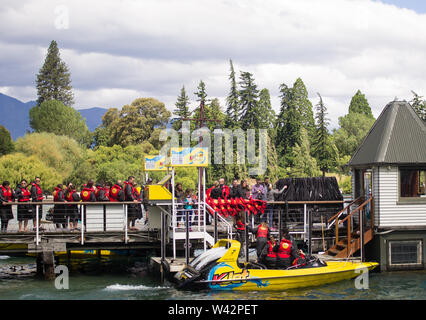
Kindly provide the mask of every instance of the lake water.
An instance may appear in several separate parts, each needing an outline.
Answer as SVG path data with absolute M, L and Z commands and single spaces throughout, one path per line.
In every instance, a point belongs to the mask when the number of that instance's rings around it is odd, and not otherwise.
M 31 257 L 18 257 L 0 256 L 0 299 L 44 299 L 88 300 L 97 299 L 140 300 L 235 300 L 260 299 L 264 300 L 311 299 L 319 300 L 326 299 L 350 300 L 357 299 L 367 300 L 378 299 L 405 299 L 409 300 L 426 299 L 426 271 L 375 273 L 370 273 L 368 290 L 356 290 L 354 280 L 347 280 L 324 286 L 292 290 L 281 292 L 198 292 L 177 291 L 170 283 L 160 284 L 158 276 L 149 274 L 145 258 L 127 257 L 112 258 L 73 260 L 71 265 L 68 290 L 59 290 L 55 288 L 54 281 L 46 281 L 36 278 L 33 272 L 22 275 L 10 275 L 11 268 L 32 272 L 35 267 L 35 259 Z

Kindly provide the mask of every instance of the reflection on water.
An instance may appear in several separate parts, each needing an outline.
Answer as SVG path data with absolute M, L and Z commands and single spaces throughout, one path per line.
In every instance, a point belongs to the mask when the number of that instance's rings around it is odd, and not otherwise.
M 368 290 L 357 290 L 353 280 L 347 280 L 324 286 L 300 289 L 296 289 L 280 292 L 214 292 L 206 291 L 200 292 L 178 291 L 169 283 L 160 284 L 158 278 L 148 272 L 146 258 L 138 257 L 130 257 L 71 259 L 69 286 L 69 290 L 57 290 L 54 286 L 54 281 L 46 281 L 38 279 L 31 273 L 10 276 L 7 271 L 14 267 L 18 271 L 22 268 L 27 271 L 35 271 L 35 259 L 28 257 L 14 257 L 0 256 L 0 299 L 69 299 L 87 300 L 96 299 L 161 300 L 165 299 L 170 300 L 178 299 L 185 300 L 259 300 L 324 299 L 337 299 L 341 300 L 354 299 L 426 299 L 426 271 L 375 273 L 370 274 Z M 65 264 L 67 259 L 59 259 L 59 263 Z

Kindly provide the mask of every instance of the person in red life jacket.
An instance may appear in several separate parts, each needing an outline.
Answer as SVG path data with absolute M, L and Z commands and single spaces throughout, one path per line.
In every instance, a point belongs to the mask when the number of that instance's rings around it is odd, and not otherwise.
M 33 214 L 34 218 L 33 221 L 33 225 L 36 226 L 36 213 L 37 207 L 38 205 L 39 219 L 39 228 L 42 232 L 45 229 L 40 226 L 40 223 L 42 219 L 43 207 L 41 203 L 42 203 L 43 199 L 44 199 L 43 192 L 40 186 L 41 181 L 40 177 L 35 177 L 34 181 L 31 184 L 30 192 L 31 194 L 32 203 L 39 203 L 41 204 L 34 205 L 32 207 Z
M 139 203 L 136 206 L 137 212 L 136 217 L 132 220 L 131 225 L 132 228 L 136 230 L 139 230 L 135 228 L 136 219 L 137 220 L 142 219 L 143 215 L 142 207 L 141 202 L 141 196 L 142 188 L 140 193 L 137 188 L 137 183 L 134 182 L 133 185 L 136 191 L 136 199 L 137 199 Z
M 131 224 L 132 220 L 135 220 L 138 214 L 138 210 L 137 205 L 139 201 L 138 200 L 138 194 L 136 189 L 134 186 L 135 179 L 133 176 L 129 176 L 127 181 L 124 182 L 125 186 L 124 189 L 125 201 L 132 201 L 135 203 L 127 205 L 128 225 L 128 229 L 131 230 L 139 230 L 135 227 L 133 227 L 129 224 Z
M 241 217 L 240 216 L 236 216 L 236 222 L 234 225 L 234 226 L 236 230 L 236 240 L 240 242 L 241 243 L 241 247 L 242 249 L 245 242 L 245 230 L 246 226 Z M 241 248 L 240 252 L 242 250 Z
M 124 200 L 124 192 L 121 179 L 120 181 L 119 179 L 110 189 L 110 193 L 109 197 L 111 202 L 123 202 Z
M 258 259 L 259 259 L 260 255 L 270 236 L 270 231 L 268 226 L 265 220 L 262 220 L 261 224 L 254 228 L 249 227 L 248 225 L 248 230 L 254 234 L 256 235 L 256 251 Z
M 230 194 L 229 187 L 225 184 L 225 180 L 222 178 L 220 178 L 219 181 L 219 185 L 220 191 L 221 193 L 220 198 L 224 199 L 229 197 L 229 192 Z
M 106 195 L 105 188 L 103 184 L 102 183 L 98 183 L 96 184 L 96 188 L 95 195 L 96 201 L 102 202 L 105 201 L 109 201 L 109 199 Z
M 305 266 L 306 264 L 306 257 L 303 251 L 301 250 L 299 250 L 299 256 L 293 261 L 292 266 L 299 267 Z
M 110 200 L 110 192 L 112 185 L 112 183 L 110 182 L 106 182 L 105 185 L 104 189 L 105 193 L 105 195 L 108 199 L 109 202 Z
M 96 190 L 94 186 L 94 181 L 91 179 L 89 179 L 87 183 L 82 189 L 80 197 L 83 202 L 96 202 Z
M 280 242 L 274 246 L 274 250 L 277 254 L 277 268 L 286 269 L 291 266 L 294 260 L 299 257 L 298 252 L 296 246 L 292 244 L 289 234 L 288 229 L 284 228 L 282 232 L 282 238 Z
M 1 204 L 0 208 L 1 230 L 2 233 L 7 233 L 8 221 L 14 218 L 11 205 L 6 205 L 6 203 L 15 201 L 14 200 L 15 196 L 14 190 L 10 188 L 10 184 L 9 181 L 3 181 L 2 185 L 0 185 L 0 204 Z
M 79 212 L 78 205 L 72 203 L 76 203 L 80 201 L 81 199 L 79 195 L 76 191 L 76 189 L 74 185 L 70 185 L 67 189 L 64 196 L 67 203 L 66 206 L 66 217 L 68 218 L 70 231 L 77 230 L 79 230 L 78 225 Z
M 274 250 L 275 244 L 276 246 L 276 241 L 272 234 L 269 238 L 269 240 L 264 247 L 262 251 L 258 260 L 258 262 L 259 262 L 265 265 L 268 269 L 272 269 L 276 268 L 277 253 Z
M 28 220 L 33 218 L 32 211 L 32 207 L 29 203 L 31 199 L 31 194 L 27 187 L 27 182 L 24 178 L 20 183 L 15 190 L 15 194 L 16 198 L 19 203 L 17 210 L 17 216 L 19 228 L 18 232 L 27 232 L 28 226 Z
M 56 225 L 56 228 L 60 229 L 62 225 L 63 230 L 67 228 L 66 207 L 64 204 L 60 204 L 65 202 L 63 186 L 62 184 L 58 184 L 54 189 L 53 193 L 54 201 L 59 203 L 55 204 L 53 210 L 53 223 L 57 224 Z

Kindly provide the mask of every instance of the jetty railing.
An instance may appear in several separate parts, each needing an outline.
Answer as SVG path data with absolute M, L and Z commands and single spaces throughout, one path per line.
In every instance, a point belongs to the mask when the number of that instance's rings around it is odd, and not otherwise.
M 126 244 L 129 240 L 128 235 L 129 230 L 128 225 L 128 205 L 139 206 L 143 213 L 143 204 L 141 201 L 135 202 L 131 201 L 117 202 L 62 202 L 50 201 L 34 202 L 31 201 L 27 202 L 8 202 L 0 204 L 0 208 L 6 206 L 17 207 L 22 206 L 31 207 L 31 210 L 35 210 L 35 217 L 24 220 L 34 220 L 35 224 L 33 228 L 35 232 L 35 237 L 34 241 L 38 246 L 41 240 L 40 233 L 62 233 L 66 232 L 69 225 L 70 220 L 66 213 L 70 210 L 69 206 L 77 206 L 78 211 L 76 220 L 80 222 L 79 226 L 81 238 L 81 246 L 85 241 L 85 234 L 89 233 L 110 232 L 116 232 L 123 233 L 123 240 Z M 54 219 L 56 218 L 63 219 L 58 222 L 50 221 L 55 226 L 54 230 L 41 230 L 41 223 L 43 212 L 40 212 L 40 207 L 50 207 L 54 209 L 52 213 L 47 213 Z M 14 232 L 20 234 L 26 234 L 32 232 Z M 58 225 L 67 226 L 64 228 L 59 229 Z M 7 234 L 14 233 L 9 230 Z M 134 210 L 139 210 L 136 206 Z M 5 233 L 1 233 L 3 236 Z

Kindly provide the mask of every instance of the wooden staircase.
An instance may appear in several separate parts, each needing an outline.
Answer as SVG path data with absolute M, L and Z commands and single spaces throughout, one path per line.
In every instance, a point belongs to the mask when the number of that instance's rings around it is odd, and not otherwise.
M 365 201 L 360 197 L 352 202 L 328 221 L 329 227 L 335 225 L 335 232 L 336 238 L 335 245 L 326 251 L 326 254 L 338 258 L 348 258 L 358 251 L 367 243 L 373 239 L 374 216 L 373 199 L 372 197 Z M 359 217 L 360 226 L 354 230 L 351 225 L 351 217 L 357 213 L 358 213 Z M 344 239 L 339 239 L 339 226 L 343 225 L 346 221 L 347 235 Z M 366 208 L 369 203 L 371 207 L 370 214 L 370 224 L 368 228 L 365 228 L 366 222 Z M 350 208 L 355 205 L 359 206 L 355 209 L 352 212 Z

